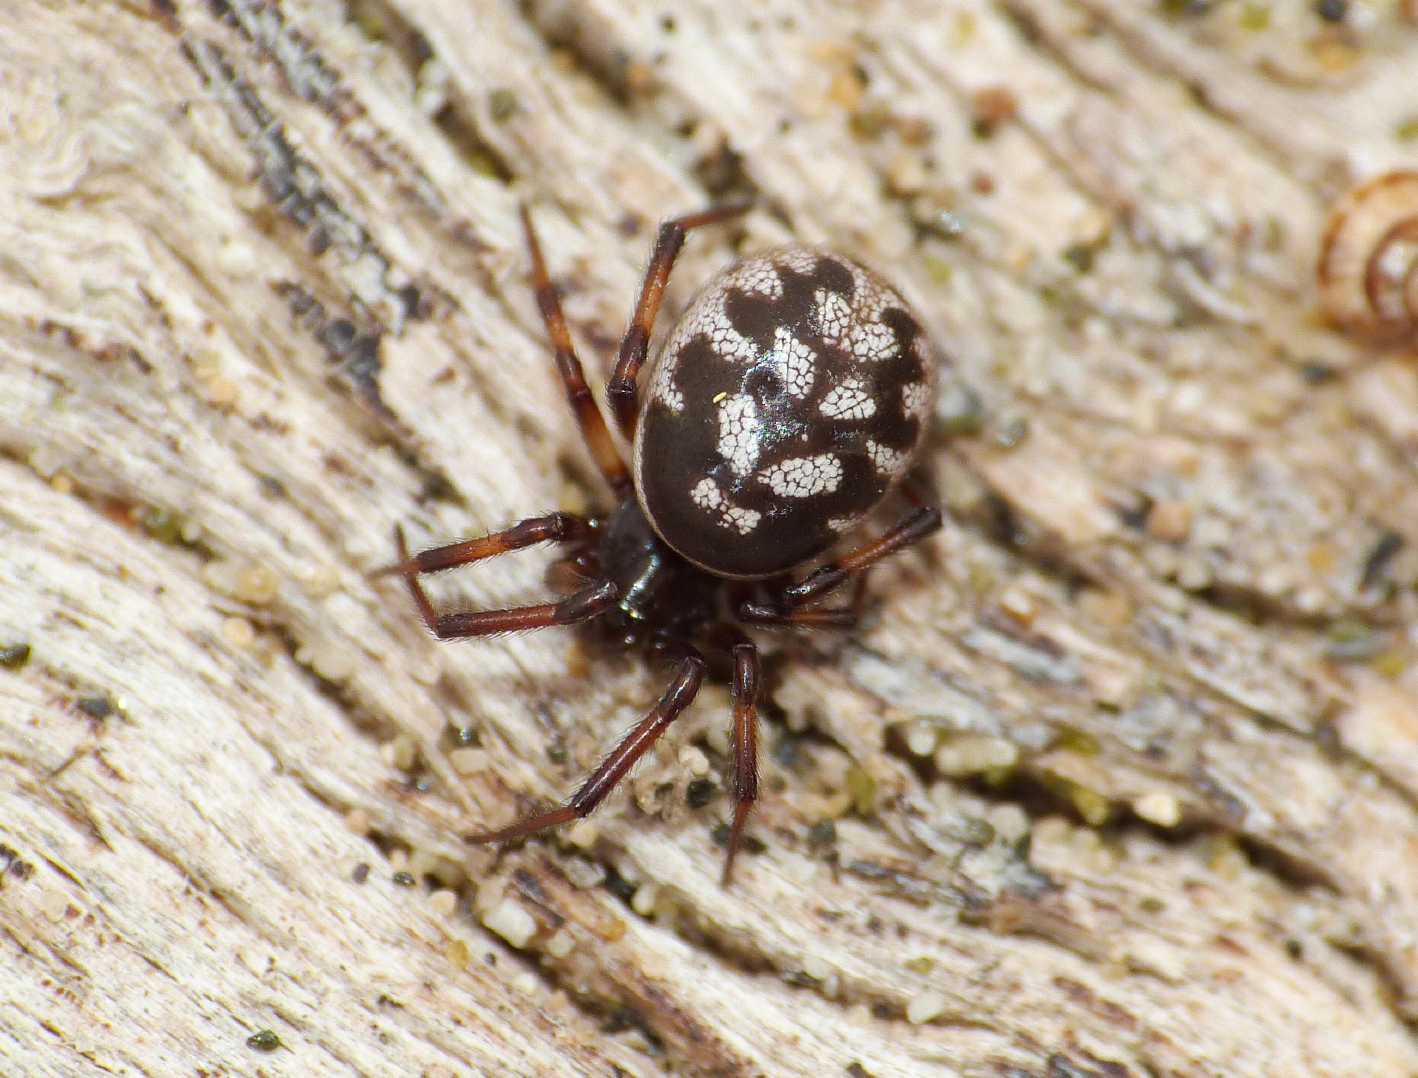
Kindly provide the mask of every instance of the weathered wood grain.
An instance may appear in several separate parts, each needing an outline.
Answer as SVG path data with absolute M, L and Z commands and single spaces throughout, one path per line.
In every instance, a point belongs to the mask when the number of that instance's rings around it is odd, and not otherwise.
M 1418 1072 L 1418 628 L 1418 361 L 1412 341 L 1379 347 L 1325 328 L 1312 271 L 1327 206 L 1354 180 L 1413 161 L 1418 32 L 1399 4 L 1350 4 L 1341 25 L 1306 5 L 1049 2 L 650 3 L 10 1 L 0 55 L 0 646 L 29 645 L 0 671 L 0 1070 L 7 1074 L 1047 1074 L 1404 1075 Z M 663 673 L 559 631 L 452 646 L 427 640 L 400 589 L 365 574 L 390 559 L 394 523 L 432 544 L 540 512 L 604 503 L 546 357 L 515 209 L 531 204 L 591 375 L 604 378 L 658 217 L 741 195 L 757 202 L 745 226 L 695 234 L 671 283 L 671 309 L 730 255 L 793 237 L 840 246 L 898 281 L 951 357 L 928 463 L 953 517 L 940 538 L 874 572 L 867 625 L 850 637 L 777 638 L 763 801 L 733 890 L 718 887 L 729 702 L 712 687 L 593 821 L 500 855 L 458 839 L 564 793 L 658 693 Z M 437 582 L 441 602 L 489 607 L 543 596 L 546 554 L 528 552 Z M 690 809 L 687 783 L 707 777 L 721 793 Z

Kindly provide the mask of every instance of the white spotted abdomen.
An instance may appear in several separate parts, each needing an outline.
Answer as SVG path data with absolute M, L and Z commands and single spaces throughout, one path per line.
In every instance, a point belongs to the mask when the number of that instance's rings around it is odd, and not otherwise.
M 636 487 L 644 514 L 664 541 L 695 565 L 722 576 L 750 578 L 776 575 L 820 553 L 880 501 L 911 464 L 929 412 L 936 357 L 921 327 L 899 294 L 876 275 L 842 256 L 795 246 L 741 261 L 711 281 L 682 315 L 645 379 L 634 453 Z

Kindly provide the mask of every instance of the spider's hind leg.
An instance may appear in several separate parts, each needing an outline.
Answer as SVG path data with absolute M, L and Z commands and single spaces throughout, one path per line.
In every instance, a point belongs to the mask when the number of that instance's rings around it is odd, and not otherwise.
M 588 815 L 599 805 L 697 695 L 706 670 L 705 660 L 695 651 L 688 650 L 677 666 L 675 676 L 655 706 L 621 740 L 565 805 L 498 830 L 467 835 L 464 840 L 471 844 L 498 843 L 511 840 Z
M 757 699 L 760 680 L 760 667 L 757 646 L 746 641 L 731 648 L 735 666 L 731 690 L 734 718 L 734 783 L 735 813 L 729 836 L 721 884 L 726 887 L 730 884 L 735 859 L 739 849 L 747 817 L 758 795 L 757 742 Z

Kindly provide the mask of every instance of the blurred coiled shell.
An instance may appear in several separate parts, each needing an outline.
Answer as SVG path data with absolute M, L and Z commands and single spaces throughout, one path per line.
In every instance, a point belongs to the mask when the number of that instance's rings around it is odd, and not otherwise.
M 1333 208 L 1322 243 L 1317 271 L 1321 304 L 1330 322 L 1349 332 L 1386 338 L 1418 335 L 1418 171 L 1401 170 L 1385 173 L 1358 186 L 1343 196 Z

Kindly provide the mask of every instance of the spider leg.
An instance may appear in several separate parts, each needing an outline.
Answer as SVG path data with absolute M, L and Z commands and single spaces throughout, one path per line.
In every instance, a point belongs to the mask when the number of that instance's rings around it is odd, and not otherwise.
M 649 750 L 668 727 L 692 701 L 698 692 L 707 666 L 698 652 L 691 649 L 681 659 L 670 684 L 654 707 L 621 740 L 565 805 L 498 830 L 469 834 L 463 839 L 470 844 L 500 843 L 514 839 L 588 815 L 600 804 L 641 757 Z
M 930 535 L 942 526 L 942 514 L 938 505 L 924 505 L 918 507 L 882 536 L 864 543 L 836 559 L 814 570 L 800 582 L 790 585 L 783 590 L 782 601 L 790 610 L 818 600 L 850 578 L 884 558 Z
M 735 608 L 738 619 L 743 622 L 767 627 L 828 628 L 848 629 L 855 627 L 860 618 L 866 594 L 866 584 L 870 568 L 859 571 L 853 578 L 855 582 L 850 603 L 837 607 L 785 607 L 769 603 L 749 600 L 740 602 Z
M 524 547 L 547 539 L 574 538 L 590 533 L 590 523 L 570 515 L 559 513 L 527 520 L 503 532 L 434 549 L 410 557 L 401 527 L 395 527 L 400 561 L 377 571 L 376 575 L 397 573 L 403 575 L 415 604 L 426 626 L 439 639 L 465 638 L 570 624 L 591 619 L 608 610 L 619 598 L 619 588 L 611 581 L 598 581 L 555 603 L 484 611 L 438 614 L 418 580 L 419 573 L 438 571 Z
M 582 366 L 575 352 L 555 288 L 551 282 L 529 211 L 524 204 L 520 211 L 532 262 L 532 279 L 538 304 L 553 348 L 556 365 L 569 401 L 591 455 L 618 500 L 625 499 L 632 491 L 632 483 L 625 464 L 616 448 L 605 420 L 598 408 L 586 383 Z
M 784 609 L 768 604 L 756 602 L 743 602 L 736 610 L 738 619 L 744 623 L 769 627 L 787 626 L 805 628 L 853 628 L 859 619 L 856 605 L 845 607 L 794 609 Z
M 590 538 L 597 526 L 596 522 L 567 513 L 557 512 L 543 516 L 525 519 L 500 532 L 422 551 L 409 557 L 401 528 L 396 527 L 396 539 L 400 553 L 400 561 L 376 570 L 371 575 L 375 577 L 396 574 L 409 575 L 439 572 L 544 542 L 572 542 Z
M 734 862 L 738 851 L 747 817 L 758 795 L 757 744 L 757 697 L 760 675 L 758 650 L 754 644 L 745 641 L 731 648 L 735 663 L 731 694 L 734 710 L 734 749 L 735 759 L 734 782 L 735 810 L 721 882 L 726 887 L 730 884 Z
M 631 322 L 622 340 L 616 366 L 607 387 L 607 400 L 624 435 L 632 440 L 638 408 L 636 377 L 646 357 L 649 339 L 673 265 L 689 230 L 721 222 L 746 212 L 751 206 L 746 202 L 717 207 L 672 219 L 661 224 Z

